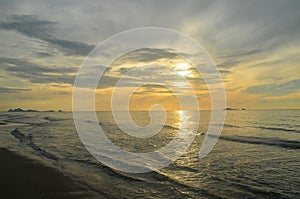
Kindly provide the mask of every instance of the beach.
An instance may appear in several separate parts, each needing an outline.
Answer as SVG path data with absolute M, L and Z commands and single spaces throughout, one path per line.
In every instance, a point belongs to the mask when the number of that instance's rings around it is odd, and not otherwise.
M 48 167 L 42 164 L 37 161 L 29 159 L 19 155 L 15 152 L 10 151 L 4 148 L 0 148 L 0 155 L 1 159 L 0 170 L 0 198 L 29 198 L 33 199 L 38 198 L 58 198 L 70 198 L 74 199 L 79 198 L 101 198 L 94 193 L 88 190 L 76 182 L 65 176 L 57 170 L 53 168 Z

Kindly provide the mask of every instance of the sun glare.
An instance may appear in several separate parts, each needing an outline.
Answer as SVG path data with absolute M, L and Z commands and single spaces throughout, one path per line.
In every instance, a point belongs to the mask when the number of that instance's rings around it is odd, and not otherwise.
M 175 70 L 178 71 L 176 72 L 182 76 L 186 76 L 189 75 L 190 71 L 189 72 L 190 65 L 187 63 L 177 63 L 176 68 L 175 66 Z

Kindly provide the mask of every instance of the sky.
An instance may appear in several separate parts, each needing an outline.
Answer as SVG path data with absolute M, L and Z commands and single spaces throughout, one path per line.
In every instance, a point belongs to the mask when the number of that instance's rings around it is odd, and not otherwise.
M 38 109 L 42 110 L 55 109 L 72 110 L 72 91 L 76 74 L 81 64 L 90 51 L 101 42 L 113 35 L 133 28 L 150 27 L 160 27 L 176 30 L 189 36 L 204 47 L 217 66 L 222 76 L 226 92 L 228 107 L 254 109 L 300 109 L 300 2 L 296 0 L 233 1 L 169 0 L 164 1 L 152 0 L 79 1 L 79 0 L 65 1 L 53 0 L 49 1 L 27 0 L 22 1 L 8 0 L 0 0 L 0 110 L 5 111 L 11 108 Z M 147 76 L 147 69 L 151 68 L 152 72 L 164 73 L 168 66 L 177 73 L 177 78 L 184 78 L 190 82 L 196 94 L 200 109 L 210 109 L 210 97 L 201 75 L 196 73 L 189 64 L 175 53 L 159 49 L 141 49 L 122 56 L 109 66 L 100 82 L 96 92 L 96 110 L 110 110 L 111 96 L 114 86 L 120 77 L 127 71 L 135 67 L 139 68 L 138 76 L 133 75 L 126 83 L 126 88 L 131 88 L 131 83 Z M 183 95 L 189 97 L 183 86 L 181 94 L 172 92 L 163 86 L 151 83 L 149 78 L 149 84 L 138 89 L 133 93 L 130 106 L 135 110 L 141 110 L 149 108 L 153 103 L 161 103 L 168 109 L 178 109 L 177 95 Z M 174 78 L 170 76 L 168 81 L 181 82 Z

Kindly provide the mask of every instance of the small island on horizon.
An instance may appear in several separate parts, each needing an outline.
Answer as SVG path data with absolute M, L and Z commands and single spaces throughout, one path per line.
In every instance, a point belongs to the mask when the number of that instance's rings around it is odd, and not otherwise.
M 16 108 L 14 109 L 10 109 L 6 112 L 64 112 L 61 110 L 56 110 L 58 111 L 52 110 L 42 110 L 28 109 L 27 110 L 20 108 Z
M 246 108 L 239 108 L 241 109 L 233 108 L 228 108 L 230 107 L 223 109 L 224 110 L 246 110 Z

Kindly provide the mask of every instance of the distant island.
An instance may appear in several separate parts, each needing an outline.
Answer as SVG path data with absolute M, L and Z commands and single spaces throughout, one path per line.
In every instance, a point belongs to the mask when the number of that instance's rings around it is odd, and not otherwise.
M 226 108 L 223 110 L 246 110 L 246 108 L 237 109 L 235 108 Z
M 55 110 L 43 110 L 43 111 L 31 109 L 26 110 L 19 108 L 15 108 L 17 109 L 10 109 L 6 112 L 56 112 Z M 58 110 L 57 112 L 63 112 L 62 111 L 62 110 Z

